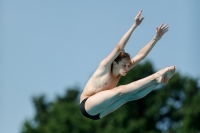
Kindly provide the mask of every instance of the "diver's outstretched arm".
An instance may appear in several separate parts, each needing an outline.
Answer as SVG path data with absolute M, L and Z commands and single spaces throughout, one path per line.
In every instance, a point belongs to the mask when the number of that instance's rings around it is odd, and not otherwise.
M 141 13 L 142 15 L 142 10 L 140 10 L 138 14 L 136 16 L 134 20 L 134 22 L 130 29 L 126 32 L 117 45 L 118 47 L 119 45 L 119 48 L 123 50 L 123 49 L 128 41 L 132 33 L 137 27 L 138 26 L 140 25 L 144 18 L 143 16 L 140 20 Z
M 143 47 L 135 57 L 131 59 L 131 63 L 132 63 L 130 67 L 130 69 L 131 69 L 142 60 L 145 58 L 154 46 L 162 37 L 168 30 L 169 26 L 166 24 L 165 26 L 163 23 L 158 27 L 156 27 L 156 34 L 153 38 L 147 45 Z
M 101 66 L 110 66 L 112 63 L 117 57 L 120 53 L 120 52 L 124 50 L 124 48 L 130 37 L 132 33 L 135 29 L 136 27 L 140 25 L 144 18 L 143 16 L 140 20 L 140 15 L 142 14 L 142 10 L 140 10 L 138 14 L 136 16 L 134 20 L 134 22 L 130 29 L 128 30 L 118 43 L 112 52 L 101 62 Z

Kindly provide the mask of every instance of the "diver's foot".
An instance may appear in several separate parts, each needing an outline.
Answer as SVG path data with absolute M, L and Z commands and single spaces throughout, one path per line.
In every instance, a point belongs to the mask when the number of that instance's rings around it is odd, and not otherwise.
M 170 66 L 172 67 L 168 67 L 161 70 L 156 73 L 157 78 L 156 79 L 157 83 L 163 84 L 167 84 L 170 78 L 174 75 L 175 71 L 175 66 Z

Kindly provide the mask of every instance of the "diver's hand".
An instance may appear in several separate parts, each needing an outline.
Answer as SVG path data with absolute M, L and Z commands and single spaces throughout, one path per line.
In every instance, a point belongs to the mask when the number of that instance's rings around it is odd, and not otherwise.
M 169 27 L 168 24 L 163 25 L 165 24 L 163 23 L 158 27 L 156 27 L 156 34 L 154 38 L 154 39 L 159 40 L 161 39 L 163 35 L 167 32 Z
M 136 16 L 134 20 L 134 24 L 135 26 L 139 26 L 142 22 L 144 18 L 143 16 L 140 20 L 140 15 L 142 14 L 142 10 L 140 10 L 138 14 Z

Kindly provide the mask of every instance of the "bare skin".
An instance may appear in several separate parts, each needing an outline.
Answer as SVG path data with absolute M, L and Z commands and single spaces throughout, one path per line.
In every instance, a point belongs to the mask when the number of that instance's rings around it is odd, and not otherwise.
M 175 66 L 168 67 L 161 70 L 147 77 L 137 81 L 124 85 L 116 87 L 117 84 L 121 76 L 125 76 L 129 70 L 136 66 L 139 62 L 145 58 L 154 46 L 162 37 L 168 30 L 168 25 L 161 24 L 160 26 L 156 28 L 156 34 L 148 44 L 141 49 L 137 55 L 130 60 L 126 59 L 123 59 L 117 63 L 114 61 L 121 51 L 123 51 L 125 46 L 136 27 L 140 25 L 144 18 L 143 16 L 140 20 L 141 13 L 142 15 L 142 10 L 135 16 L 134 23 L 121 39 L 112 52 L 103 60 L 101 62 L 96 70 L 87 83 L 80 97 L 80 102 L 86 98 L 88 98 L 85 104 L 85 108 L 88 114 L 93 115 L 100 114 L 100 118 L 101 118 L 112 112 L 127 102 L 139 99 L 145 96 L 153 90 L 157 85 L 162 84 L 167 84 L 170 78 L 174 75 L 175 71 Z M 113 64 L 113 69 L 110 68 Z

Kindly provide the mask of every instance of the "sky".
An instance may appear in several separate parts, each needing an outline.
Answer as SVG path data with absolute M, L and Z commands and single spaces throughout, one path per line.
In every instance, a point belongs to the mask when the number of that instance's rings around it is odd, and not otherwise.
M 129 53 L 133 57 L 138 53 L 140 49 L 148 43 L 152 39 L 155 34 L 156 27 L 163 23 L 169 24 L 169 30 L 156 45 L 144 61 L 149 59 L 153 64 L 156 71 L 168 66 L 175 65 L 177 70 L 181 75 L 192 77 L 200 81 L 200 69 L 199 52 L 200 30 L 199 26 L 200 20 L 200 1 L 176 0 L 160 1 L 156 0 L 146 1 L 135 1 L 131 0 L 123 1 L 106 0 L 96 1 L 89 0 L 85 1 L 69 0 L 50 1 L 44 0 L 25 1 L 21 0 L 0 0 L 0 133 L 20 133 L 24 121 L 28 119 L 32 119 L 34 115 L 34 109 L 31 98 L 45 93 L 48 100 L 53 100 L 58 95 L 62 95 L 68 87 L 78 86 L 82 90 L 87 81 L 98 66 L 99 62 L 105 58 L 113 49 L 124 34 L 131 26 L 136 15 L 140 9 L 144 9 L 142 14 L 145 18 L 142 23 L 133 33 L 124 50 Z

